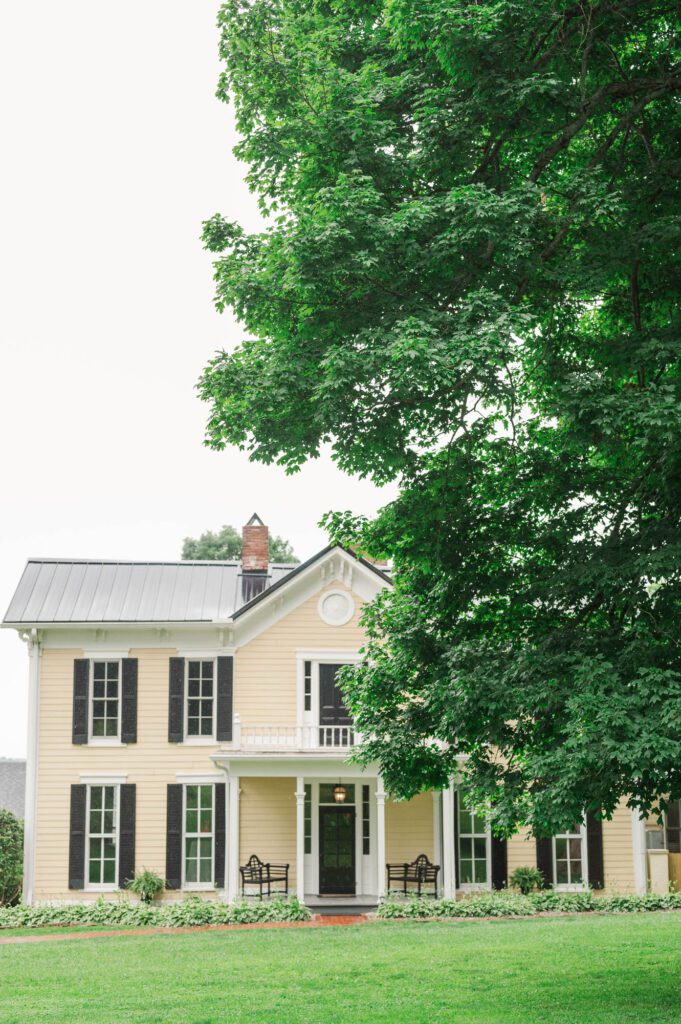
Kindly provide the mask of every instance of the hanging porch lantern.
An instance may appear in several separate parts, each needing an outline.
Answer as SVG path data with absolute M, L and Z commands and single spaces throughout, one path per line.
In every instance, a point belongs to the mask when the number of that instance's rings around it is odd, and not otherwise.
M 336 803 L 344 803 L 346 799 L 346 790 L 344 786 L 339 782 L 333 789 L 333 798 Z

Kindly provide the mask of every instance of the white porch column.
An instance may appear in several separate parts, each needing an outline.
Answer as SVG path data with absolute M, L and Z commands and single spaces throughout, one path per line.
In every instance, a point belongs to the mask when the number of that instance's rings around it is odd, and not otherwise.
M 637 894 L 644 894 L 647 890 L 647 869 L 646 850 L 645 821 L 636 808 L 632 808 L 632 839 L 635 885 Z
M 377 894 L 379 901 L 385 897 L 386 891 L 386 851 L 385 828 L 385 804 L 386 794 L 383 785 L 383 778 L 379 775 L 377 779 L 376 797 L 377 807 L 377 827 L 376 846 L 377 868 Z
M 239 777 L 230 773 L 228 788 L 229 793 L 228 804 L 228 819 L 227 896 L 229 902 L 235 901 L 239 894 L 239 817 L 240 783 Z
M 305 789 L 303 777 L 297 777 L 296 795 L 296 894 L 301 903 L 304 902 L 305 892 L 305 873 L 304 816 Z
M 454 836 L 454 792 L 452 783 L 442 792 L 443 812 L 442 817 L 443 839 L 442 850 L 443 848 L 442 880 L 443 896 L 448 899 L 454 899 L 456 891 Z
M 22 899 L 27 904 L 32 904 L 34 891 L 36 831 L 37 783 L 39 716 L 40 664 L 41 646 L 35 628 L 29 635 L 24 637 L 27 643 L 29 658 L 28 725 L 25 797 L 23 888 Z

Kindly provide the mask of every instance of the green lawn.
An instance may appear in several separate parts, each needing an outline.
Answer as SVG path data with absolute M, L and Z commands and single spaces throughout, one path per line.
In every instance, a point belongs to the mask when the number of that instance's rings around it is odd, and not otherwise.
M 336 928 L 133 936 L 0 947 L 0 1018 L 3 1024 L 96 1024 L 219 1024 L 484 1024 L 614 1024 L 680 1022 L 681 1012 L 681 914 L 650 914 L 485 922 L 389 922 Z

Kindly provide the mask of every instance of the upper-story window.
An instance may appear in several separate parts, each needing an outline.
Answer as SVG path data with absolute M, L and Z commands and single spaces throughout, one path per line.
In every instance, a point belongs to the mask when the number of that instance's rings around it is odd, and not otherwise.
M 90 734 L 93 739 L 104 738 L 115 739 L 120 736 L 120 702 L 121 664 L 120 660 L 92 660 L 91 665 L 92 676 L 91 687 L 91 723 Z
M 194 737 L 211 738 L 214 734 L 215 685 L 215 660 L 202 660 L 187 659 L 186 712 L 186 737 Z

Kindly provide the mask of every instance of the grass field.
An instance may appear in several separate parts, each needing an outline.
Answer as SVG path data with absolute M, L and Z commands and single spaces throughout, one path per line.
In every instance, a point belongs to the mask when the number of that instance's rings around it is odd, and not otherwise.
M 139 1024 L 386 1024 L 615 1024 L 681 1021 L 681 914 L 640 915 L 554 918 L 517 921 L 391 922 L 333 928 L 119 937 L 0 947 L 0 1018 L 3 1024 Z

